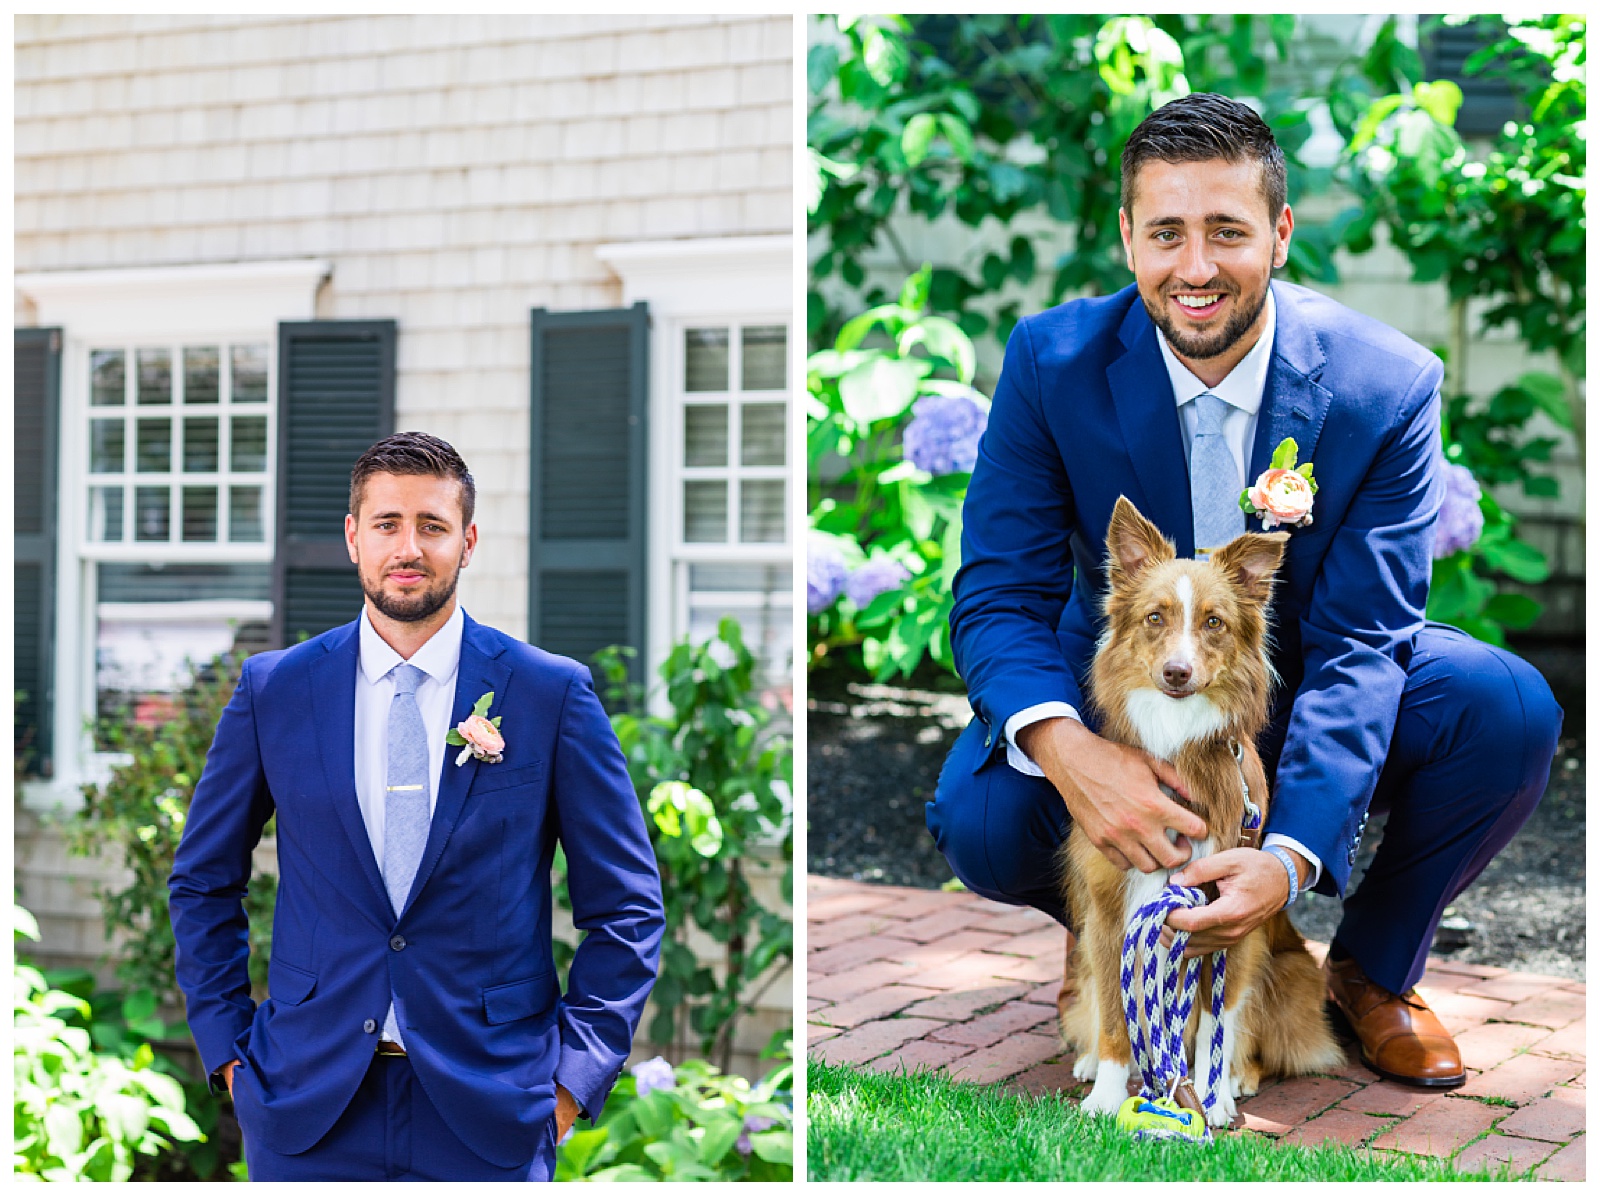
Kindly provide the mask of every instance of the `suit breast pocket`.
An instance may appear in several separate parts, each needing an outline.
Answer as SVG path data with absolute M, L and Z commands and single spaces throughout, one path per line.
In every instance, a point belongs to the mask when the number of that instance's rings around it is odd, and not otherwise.
M 471 787 L 471 795 L 478 796 L 519 787 L 533 787 L 542 779 L 545 768 L 541 761 L 521 767 L 502 770 L 498 764 L 480 767 Z

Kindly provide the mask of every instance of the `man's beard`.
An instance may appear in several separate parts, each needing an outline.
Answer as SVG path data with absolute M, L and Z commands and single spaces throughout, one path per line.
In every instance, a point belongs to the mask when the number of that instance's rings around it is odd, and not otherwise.
M 393 620 L 406 623 L 416 623 L 426 621 L 437 613 L 450 601 L 456 590 L 459 574 L 459 566 L 448 578 L 414 596 L 397 596 L 385 593 L 381 588 L 384 576 L 380 576 L 377 586 L 370 586 L 364 573 L 357 570 L 365 596 L 380 613 Z M 422 571 L 422 567 L 403 565 L 392 569 Z
M 1153 306 L 1141 291 L 1141 298 L 1152 320 L 1165 336 L 1170 346 L 1182 357 L 1198 360 L 1214 358 L 1224 353 L 1241 340 L 1251 329 L 1264 309 L 1267 297 L 1267 288 L 1263 287 L 1258 301 L 1252 310 L 1247 311 L 1238 304 L 1221 330 L 1205 334 L 1196 334 L 1179 328 L 1165 307 L 1165 296 L 1159 305 Z M 1240 293 L 1230 293 L 1236 300 Z

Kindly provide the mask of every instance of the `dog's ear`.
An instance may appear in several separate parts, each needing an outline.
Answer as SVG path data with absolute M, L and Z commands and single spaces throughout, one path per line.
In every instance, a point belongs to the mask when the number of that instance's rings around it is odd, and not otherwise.
M 1270 533 L 1248 532 L 1234 539 L 1211 556 L 1211 563 L 1229 577 L 1244 595 L 1252 601 L 1263 604 L 1270 600 L 1274 573 L 1281 564 L 1289 536 L 1287 532 Z
M 1175 558 L 1176 550 L 1155 525 L 1145 518 L 1125 496 L 1118 497 L 1108 530 L 1107 541 L 1110 579 L 1114 588 L 1131 582 L 1148 567 Z

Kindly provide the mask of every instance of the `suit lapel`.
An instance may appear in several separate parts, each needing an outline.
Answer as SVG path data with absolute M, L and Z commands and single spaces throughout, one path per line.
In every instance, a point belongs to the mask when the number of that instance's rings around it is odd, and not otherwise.
M 1258 421 L 1246 485 L 1251 485 L 1269 466 L 1276 447 L 1287 437 L 1297 442 L 1299 465 L 1314 461 L 1316 446 L 1332 400 L 1331 393 L 1318 382 L 1325 359 L 1316 334 L 1301 317 L 1291 293 L 1273 285 L 1278 312 L 1272 361 Z M 1259 515 L 1247 519 L 1247 528 L 1256 531 L 1262 529 Z
M 391 907 L 360 807 L 355 784 L 354 740 L 355 691 L 359 641 L 359 621 L 343 628 L 342 639 L 329 641 L 325 653 L 310 664 L 309 700 L 328 795 L 382 912 Z
M 1127 351 L 1107 368 L 1107 378 L 1122 435 L 1140 486 L 1138 509 L 1176 543 L 1179 556 L 1190 557 L 1194 552 L 1193 516 L 1189 491 L 1188 469 L 1171 382 L 1156 341 L 1156 330 L 1136 296 L 1119 332 Z
M 464 614 L 464 621 L 456 690 L 449 723 L 452 729 L 470 714 L 478 698 L 487 692 L 495 692 L 495 701 L 490 710 L 491 717 L 501 713 L 512 671 L 500 659 L 503 649 L 491 632 Z M 461 815 L 466 797 L 478 768 L 478 759 L 470 757 L 460 766 L 455 766 L 461 747 L 447 747 L 429 834 L 406 904 L 407 910 L 415 902 L 438 863 Z

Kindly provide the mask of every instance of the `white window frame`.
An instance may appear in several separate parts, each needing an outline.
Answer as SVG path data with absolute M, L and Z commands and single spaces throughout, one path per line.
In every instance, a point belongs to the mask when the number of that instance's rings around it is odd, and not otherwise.
M 80 808 L 82 784 L 103 781 L 117 757 L 96 752 L 89 726 L 95 714 L 96 570 L 101 561 L 222 562 L 271 562 L 274 500 L 268 496 L 266 541 L 252 544 L 192 544 L 130 543 L 124 546 L 90 543 L 87 537 L 90 350 L 122 347 L 265 343 L 268 347 L 268 410 L 275 406 L 277 326 L 280 322 L 313 320 L 318 289 L 333 269 L 327 260 L 282 260 L 196 266 L 37 273 L 16 276 L 15 290 L 32 304 L 37 325 L 62 329 L 58 463 L 53 727 L 55 731 L 55 777 L 26 786 L 23 801 L 31 808 Z M 269 479 L 276 476 L 276 420 L 269 418 Z
M 644 301 L 650 310 L 649 511 L 646 593 L 651 598 L 670 597 L 671 602 L 647 605 L 646 669 L 652 674 L 688 623 L 687 558 L 702 562 L 777 563 L 793 565 L 794 521 L 802 474 L 794 460 L 798 417 L 797 360 L 802 356 L 793 319 L 794 239 L 787 235 L 605 244 L 595 254 L 623 280 L 623 305 Z M 687 543 L 682 540 L 683 424 L 683 339 L 686 328 L 726 326 L 783 325 L 788 329 L 788 377 L 783 395 L 788 405 L 787 519 L 784 543 L 756 544 Z M 737 531 L 736 496 L 730 495 L 730 536 Z M 738 370 L 739 346 L 730 343 L 730 372 Z M 739 448 L 730 441 L 730 462 L 735 461 Z
M 81 522 L 76 530 L 80 559 L 101 562 L 226 563 L 272 561 L 275 540 L 277 439 L 277 342 L 275 325 L 264 332 L 260 330 L 182 338 L 144 338 L 112 344 L 103 342 L 63 350 L 82 354 L 77 372 L 83 381 L 83 391 L 74 397 L 83 429 L 75 431 L 83 449 L 71 475 L 83 484 L 78 502 Z M 232 416 L 266 416 L 267 442 L 264 479 L 244 479 L 243 486 L 263 486 L 263 539 L 259 542 L 183 542 L 180 505 L 174 504 L 169 517 L 170 539 L 166 543 L 130 539 L 118 543 L 92 541 L 88 535 L 87 490 L 101 482 L 90 478 L 90 421 L 121 417 L 130 433 L 125 459 L 137 456 L 137 420 L 164 417 L 172 422 L 172 469 L 141 479 L 138 470 L 118 472 L 114 486 L 216 486 L 219 490 L 219 534 L 228 532 L 222 514 L 228 511 L 227 488 L 237 484 L 223 448 L 231 445 L 231 432 L 225 428 Z M 195 478 L 181 467 L 179 423 L 195 413 L 187 403 L 178 404 L 183 350 L 215 346 L 225 360 L 232 346 L 265 345 L 267 353 L 267 398 L 264 405 L 236 408 L 233 402 L 214 410 L 219 423 L 219 463 L 215 478 Z M 129 355 L 125 368 L 129 376 L 127 398 L 122 407 L 92 408 L 89 403 L 92 353 L 117 349 Z M 138 353 L 150 349 L 166 350 L 172 355 L 174 402 L 167 406 L 139 406 L 136 400 Z M 124 528 L 132 529 L 136 516 L 136 503 L 123 508 Z M 66 418 L 67 396 L 63 386 L 61 415 Z

